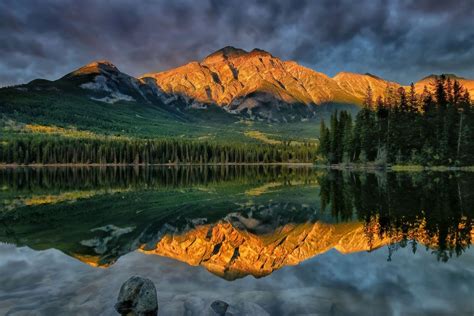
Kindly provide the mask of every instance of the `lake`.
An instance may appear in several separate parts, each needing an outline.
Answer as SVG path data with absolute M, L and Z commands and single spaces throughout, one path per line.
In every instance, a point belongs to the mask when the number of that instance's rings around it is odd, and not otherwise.
M 114 307 L 120 287 L 133 274 L 151 279 L 158 289 L 159 315 L 211 315 L 209 305 L 216 300 L 222 300 L 230 304 L 235 315 L 474 315 L 474 253 L 470 247 L 474 234 L 474 178 L 472 173 L 436 172 L 365 172 L 331 171 L 304 166 L 238 166 L 24 168 L 0 168 L 0 315 L 116 315 Z

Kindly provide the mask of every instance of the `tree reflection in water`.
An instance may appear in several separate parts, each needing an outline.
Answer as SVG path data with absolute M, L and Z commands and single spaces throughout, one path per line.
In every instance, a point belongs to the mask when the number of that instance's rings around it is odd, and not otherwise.
M 460 256 L 471 243 L 473 227 L 474 203 L 473 185 L 474 179 L 468 174 L 458 174 L 445 172 L 431 173 L 355 173 L 334 171 L 323 175 L 319 178 L 321 202 L 323 208 L 329 211 L 334 218 L 344 221 L 354 217 L 365 222 L 366 236 L 370 241 L 375 234 L 391 238 L 395 243 L 389 248 L 394 251 L 398 247 L 411 247 L 415 253 L 419 242 L 432 249 L 439 260 L 446 261 L 454 255 Z
M 36 168 L 0 169 L 0 224 L 0 241 L 29 246 L 36 250 L 54 248 L 92 265 L 107 266 L 114 263 L 119 257 L 136 250 L 172 257 L 184 262 L 203 265 L 212 272 L 228 279 L 240 278 L 246 275 L 265 276 L 286 265 L 293 265 L 334 248 L 343 253 L 371 250 L 388 245 L 390 261 L 394 251 L 400 247 L 410 247 L 415 252 L 421 246 L 431 251 L 442 261 L 461 255 L 470 244 L 473 237 L 474 196 L 472 192 L 474 181 L 468 173 L 381 173 L 326 171 L 306 167 L 284 166 L 240 166 L 219 166 L 72 168 Z

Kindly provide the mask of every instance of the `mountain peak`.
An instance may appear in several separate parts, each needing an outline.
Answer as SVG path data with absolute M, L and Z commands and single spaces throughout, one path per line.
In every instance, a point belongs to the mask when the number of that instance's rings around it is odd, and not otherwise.
M 203 61 L 206 62 L 210 62 L 219 61 L 242 56 L 248 54 L 248 52 L 242 49 L 233 47 L 234 46 L 227 46 L 214 52 L 207 56 Z
M 254 48 L 249 54 L 250 55 L 256 55 L 271 56 L 272 58 L 272 55 L 268 52 L 264 50 L 258 48 Z
M 378 76 L 368 72 L 364 73 L 342 71 L 342 72 L 337 73 L 333 78 L 336 79 L 336 78 L 349 77 L 359 78 L 364 77 L 370 77 L 374 79 L 383 80 L 385 80 Z
M 249 52 L 245 50 L 231 46 L 227 46 L 221 49 L 220 49 L 209 55 L 203 60 L 203 64 L 211 64 L 221 62 L 228 60 L 245 56 L 250 58 L 255 57 L 274 57 L 270 53 L 264 50 L 258 48 L 254 48 L 253 50 Z
M 117 69 L 117 68 L 114 64 L 107 60 L 96 60 L 86 65 L 85 67 L 105 67 Z
M 435 79 L 436 79 L 441 76 L 443 76 L 447 78 L 452 79 L 458 80 L 461 79 L 465 79 L 465 78 L 455 75 L 457 74 L 452 74 L 444 73 L 442 74 L 438 74 L 440 75 L 434 74 L 430 74 L 430 75 L 423 78 L 420 81 Z
M 382 78 L 376 75 L 372 74 L 368 72 L 363 75 L 365 75 L 376 79 L 383 80 Z
M 95 70 L 99 71 L 101 70 L 118 72 L 119 71 L 117 67 L 114 64 L 107 60 L 96 60 L 84 66 L 79 69 L 80 70 L 82 69 L 91 71 Z
M 65 76 L 65 78 L 69 78 L 78 76 L 102 74 L 104 72 L 110 72 L 115 73 L 119 72 L 118 68 L 113 64 L 110 62 L 106 60 L 98 60 L 90 63 L 82 67 L 81 67 Z

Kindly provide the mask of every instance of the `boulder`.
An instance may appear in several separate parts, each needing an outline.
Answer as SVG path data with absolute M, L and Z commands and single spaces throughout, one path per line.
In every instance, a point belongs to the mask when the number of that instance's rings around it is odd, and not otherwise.
M 241 302 L 237 304 L 229 306 L 229 307 L 226 312 L 225 316 L 270 316 L 270 314 L 264 310 L 261 306 L 255 303 L 249 302 Z
M 230 305 L 225 302 L 220 300 L 215 300 L 211 305 L 212 310 L 214 311 L 216 315 L 222 316 L 225 315 L 227 310 L 229 306 Z
M 133 276 L 123 284 L 120 290 L 115 308 L 118 313 L 122 315 L 135 316 L 156 316 L 158 313 L 158 306 L 156 288 L 151 280 L 137 276 Z

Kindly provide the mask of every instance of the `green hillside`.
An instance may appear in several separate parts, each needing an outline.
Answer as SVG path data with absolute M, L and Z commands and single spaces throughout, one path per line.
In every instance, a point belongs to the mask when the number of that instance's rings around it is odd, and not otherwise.
M 321 106 L 320 116 L 313 119 L 288 122 L 268 122 L 250 119 L 240 116 L 230 114 L 217 107 L 210 107 L 205 110 L 187 109 L 178 105 L 158 105 L 121 101 L 111 104 L 90 99 L 78 89 L 57 81 L 53 83 L 43 80 L 38 80 L 26 85 L 0 89 L 0 124 L 3 140 L 26 133 L 53 133 L 80 136 L 85 132 L 100 136 L 107 135 L 143 138 L 181 138 L 215 141 L 252 142 L 277 142 L 291 140 L 315 142 L 318 136 L 320 117 L 327 118 L 332 112 L 334 105 Z

